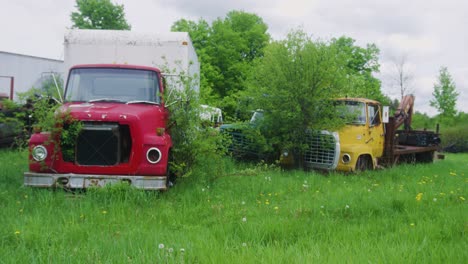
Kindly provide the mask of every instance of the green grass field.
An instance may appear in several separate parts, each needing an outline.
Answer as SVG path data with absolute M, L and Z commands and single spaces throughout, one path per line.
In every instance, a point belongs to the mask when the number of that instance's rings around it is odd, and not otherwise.
M 408 165 L 356 175 L 329 174 L 325 175 L 314 172 L 291 171 L 283 172 L 276 169 L 229 167 L 229 172 L 210 181 L 193 176 L 182 180 L 172 189 L 165 193 L 137 191 L 125 186 L 115 186 L 79 194 L 67 193 L 61 190 L 31 189 L 22 187 L 22 172 L 27 170 L 27 152 L 0 150 L 0 263 L 344 263 L 468 263 L 468 212 L 467 208 L 468 154 L 447 155 L 446 159 L 427 165 Z

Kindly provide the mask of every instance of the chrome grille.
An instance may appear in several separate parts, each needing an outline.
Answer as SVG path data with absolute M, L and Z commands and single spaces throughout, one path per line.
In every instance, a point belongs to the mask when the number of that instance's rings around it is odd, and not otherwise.
M 324 131 L 320 132 L 316 132 L 308 131 L 306 136 L 308 147 L 304 154 L 304 162 L 307 168 L 311 168 L 334 169 L 336 166 L 337 159 L 339 152 L 339 145 L 334 135 L 328 132 Z

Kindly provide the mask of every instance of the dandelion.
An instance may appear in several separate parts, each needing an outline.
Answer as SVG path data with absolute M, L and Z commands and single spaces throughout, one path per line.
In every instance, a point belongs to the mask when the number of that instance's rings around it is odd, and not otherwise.
M 268 196 L 271 196 L 273 194 L 269 193 Z
M 164 247 L 164 244 L 160 243 L 162 244 L 159 244 L 158 248 L 159 246 L 159 249 L 164 249 L 165 245 Z
M 102 214 L 107 214 L 107 212 L 108 211 L 104 210 L 103 209 Z
M 19 212 L 22 213 L 23 213 L 23 209 L 20 209 Z
M 414 223 L 410 223 L 410 226 L 413 227 L 416 225 Z
M 28 197 L 28 195 L 24 195 L 24 198 L 27 199 Z
M 270 204 L 268 200 L 266 200 L 265 203 L 267 205 L 269 205 Z
M 450 172 L 449 174 L 453 176 L 457 176 L 458 175 L 454 172 Z
M 351 206 L 347 205 L 346 204 L 345 209 L 349 209 L 350 207 Z
M 243 242 L 245 243 L 242 243 L 242 246 L 245 247 L 247 246 L 247 243 Z
M 19 231 L 15 231 L 15 235 L 18 235 L 22 232 Z
M 202 192 L 205 192 L 205 188 L 202 188 Z
M 181 253 L 185 253 L 185 249 L 183 248 L 181 248 L 180 251 Z
M 274 207 L 275 210 L 279 210 L 279 207 L 277 206 Z
M 324 206 L 322 205 L 319 207 L 322 209 L 324 209 Z
M 246 222 L 247 220 L 246 216 L 245 218 L 244 216 L 242 219 L 243 222 Z
M 245 205 L 245 201 L 241 201 L 243 202 L 240 204 Z
M 437 202 L 437 198 L 433 198 L 433 201 L 436 202 Z
M 368 192 L 371 192 L 370 188 L 369 190 L 368 188 Z
M 310 187 L 306 184 L 301 185 L 305 188 L 306 188 Z
M 415 196 L 416 201 L 419 201 L 417 202 L 421 201 L 423 194 L 424 193 L 418 193 L 416 197 Z
M 465 198 L 462 196 L 460 196 L 459 199 L 463 201 L 465 201 Z
M 173 248 L 169 248 L 168 251 L 170 253 L 174 252 L 173 251 Z

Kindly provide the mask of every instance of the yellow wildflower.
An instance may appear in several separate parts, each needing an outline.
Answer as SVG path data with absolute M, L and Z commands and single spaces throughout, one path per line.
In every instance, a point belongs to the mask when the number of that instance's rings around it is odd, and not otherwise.
M 279 210 L 279 207 L 277 206 L 274 207 L 275 210 Z
M 20 231 L 15 231 L 15 235 L 19 235 L 20 233 Z
M 454 172 L 450 172 L 450 175 L 455 176 L 456 176 L 458 175 Z
M 108 211 L 104 210 L 103 209 L 102 214 L 107 214 L 107 212 Z
M 460 196 L 459 199 L 463 201 L 465 201 L 465 198 L 462 196 Z
M 419 202 L 420 201 L 421 201 L 423 194 L 424 193 L 418 193 L 415 199 Z

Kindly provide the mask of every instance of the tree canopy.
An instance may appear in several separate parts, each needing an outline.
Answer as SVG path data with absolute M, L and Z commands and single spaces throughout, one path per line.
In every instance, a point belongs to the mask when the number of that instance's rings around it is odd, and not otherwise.
M 246 95 L 252 103 L 252 108 L 262 109 L 264 114 L 264 120 L 259 128 L 267 145 L 272 146 L 277 151 L 284 149 L 291 149 L 300 150 L 305 143 L 306 133 L 309 129 L 319 130 L 324 129 L 334 130 L 345 124 L 345 120 L 340 117 L 344 113 L 339 113 L 333 99 L 346 96 L 382 99 L 383 95 L 380 91 L 380 83 L 372 74 L 378 70 L 379 66 L 377 58 L 378 50 L 373 44 L 363 48 L 355 45 L 353 39 L 345 37 L 328 41 L 314 40 L 301 30 L 291 31 L 285 40 L 271 42 L 266 48 L 262 57 L 256 59 L 247 83 L 249 88 Z
M 456 86 L 449 72 L 448 71 L 447 67 L 441 67 L 439 71 L 438 81 L 434 85 L 434 90 L 432 94 L 434 98 L 430 102 L 431 107 L 435 107 L 442 117 L 451 117 L 455 116 L 456 112 L 456 102 L 459 94 L 456 90 Z
M 124 5 L 113 4 L 110 0 L 76 0 L 76 5 L 77 11 L 71 13 L 71 19 L 73 23 L 73 28 L 86 29 L 103 29 L 126 30 L 131 30 L 131 25 L 127 23 L 125 18 Z
M 234 116 L 239 96 L 245 89 L 245 81 L 250 73 L 255 59 L 263 56 L 264 49 L 269 42 L 270 38 L 267 32 L 268 27 L 259 16 L 241 11 L 232 11 L 227 14 L 225 18 L 218 18 L 209 25 L 206 21 L 201 19 L 196 22 L 183 19 L 176 21 L 171 28 L 172 31 L 187 31 L 190 35 L 195 47 L 201 63 L 201 98 L 202 102 L 215 105 L 222 108 L 228 118 Z

